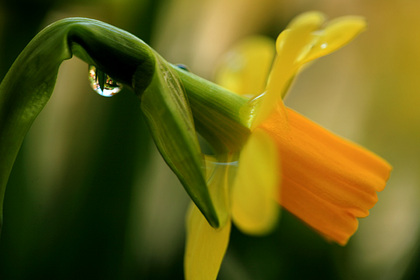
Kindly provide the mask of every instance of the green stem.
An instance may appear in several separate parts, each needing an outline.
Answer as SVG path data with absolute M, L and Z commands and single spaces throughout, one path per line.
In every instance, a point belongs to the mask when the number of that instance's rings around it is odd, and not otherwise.
M 215 153 L 232 152 L 238 151 L 242 146 L 248 137 L 250 132 L 245 119 L 241 118 L 241 112 L 247 104 L 248 99 L 204 79 L 190 72 L 183 70 L 176 66 L 172 66 L 176 71 L 182 82 L 189 100 L 194 118 L 197 131 L 208 141 L 215 151 Z
M 80 18 L 71 18 L 56 22 L 43 30 L 33 39 L 17 58 L 0 85 L 0 232 L 2 223 L 3 199 L 8 178 L 15 160 L 24 138 L 32 123 L 48 101 L 53 91 L 61 62 L 72 57 L 73 53 L 88 63 L 96 65 L 125 84 L 131 86 L 131 78 L 136 70 L 143 69 L 144 75 L 142 83 L 137 83 L 146 88 L 153 75 L 154 59 L 148 46 L 138 38 L 126 32 L 101 22 L 95 20 Z

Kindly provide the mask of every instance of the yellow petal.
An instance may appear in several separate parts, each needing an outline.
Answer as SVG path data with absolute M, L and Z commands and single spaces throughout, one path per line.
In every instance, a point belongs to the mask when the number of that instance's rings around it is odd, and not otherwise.
M 318 30 L 325 21 L 325 17 L 322 13 L 316 12 L 307 12 L 296 17 L 288 26 L 284 33 L 280 35 L 277 39 L 276 43 L 279 60 L 288 64 L 294 64 L 303 53 L 307 52 L 312 45 L 312 43 L 315 38 L 314 31 Z
M 185 278 L 187 280 L 215 280 L 219 271 L 220 267 L 228 245 L 231 226 L 230 222 L 226 223 L 223 227 L 216 229 L 210 226 L 204 217 L 194 204 L 192 204 L 187 217 L 187 238 L 184 262 Z
M 216 83 L 240 95 L 248 95 L 253 96 L 262 93 L 265 89 L 267 81 L 267 77 L 271 68 L 275 54 L 275 43 L 271 38 L 260 36 L 255 36 L 244 39 L 231 49 L 223 61 L 218 70 L 216 77 Z
M 316 37 L 313 33 L 321 26 L 324 21 L 324 17 L 321 13 L 315 12 L 310 12 L 301 15 L 291 22 L 287 29 L 280 34 L 276 42 L 277 50 L 277 54 L 268 82 L 265 95 L 256 109 L 256 113 L 251 125 L 251 129 L 253 129 L 269 116 L 275 108 L 282 105 L 281 101 L 286 94 L 289 87 L 301 64 L 298 63 L 299 58 L 306 55 L 310 48 L 313 44 Z
M 340 137 L 335 135 L 301 115 L 288 108 L 287 113 L 289 124 L 287 128 L 278 126 L 277 118 L 284 115 L 277 115 L 275 111 L 261 126 L 275 141 L 278 147 L 282 162 L 282 184 L 280 202 L 282 206 L 305 222 L 327 238 L 344 245 L 357 229 L 358 224 L 357 217 L 366 217 L 377 201 L 377 192 L 383 190 L 390 174 L 391 168 L 387 162 L 365 149 Z
M 251 130 L 256 127 L 270 115 L 277 106 L 283 107 L 281 101 L 285 96 L 297 73 L 305 64 L 315 59 L 333 52 L 348 43 L 361 32 L 365 29 L 366 24 L 363 18 L 359 17 L 351 16 L 339 18 L 329 23 L 324 30 L 320 29 L 325 19 L 322 14 L 315 12 L 311 12 L 302 15 L 293 20 L 286 30 L 281 33 L 277 40 L 277 55 L 269 79 L 266 92 L 260 103 L 256 107 L 256 113 L 251 121 Z M 283 112 L 284 116 L 284 108 L 281 108 Z
M 315 59 L 329 54 L 333 52 L 347 44 L 351 41 L 366 28 L 366 24 L 365 20 L 361 17 L 351 16 L 342 17 L 330 22 L 325 29 L 319 32 L 317 42 L 303 58 L 302 57 L 301 63 L 303 64 Z
M 207 183 L 211 198 L 219 220 L 220 227 L 222 227 L 228 222 L 230 222 L 230 207 L 228 199 L 229 173 L 233 164 L 229 156 L 226 156 L 226 158 L 221 158 L 217 159 L 210 156 L 206 156 L 205 160 L 206 164 Z
M 278 152 L 274 142 L 266 132 L 260 129 L 258 129 L 253 132 L 248 141 L 245 145 L 240 155 L 239 164 L 232 191 L 232 218 L 238 228 L 245 233 L 250 234 L 264 234 L 269 232 L 276 225 L 279 215 L 279 207 L 276 201 L 279 195 L 280 170 Z

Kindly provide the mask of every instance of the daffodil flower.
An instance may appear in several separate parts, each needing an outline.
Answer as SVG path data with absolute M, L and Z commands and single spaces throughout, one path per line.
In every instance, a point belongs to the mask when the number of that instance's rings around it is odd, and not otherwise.
M 281 205 L 329 240 L 345 245 L 358 228 L 358 217 L 366 217 L 377 201 L 377 192 L 383 190 L 391 170 L 390 165 L 378 156 L 357 145 L 335 135 L 284 105 L 282 100 L 299 70 L 307 63 L 332 52 L 348 43 L 365 28 L 365 21 L 358 17 L 343 17 L 325 24 L 324 15 L 311 11 L 298 17 L 279 35 L 275 47 L 277 54 L 273 62 L 273 44 L 265 38 L 255 38 L 239 45 L 230 55 L 230 60 L 221 70 L 218 78 L 219 84 L 243 96 L 251 96 L 248 104 L 242 109 L 241 116 L 248 124 L 251 134 L 239 153 L 228 153 L 207 159 L 208 183 L 211 194 L 229 210 L 219 228 L 212 228 L 195 206 L 191 206 L 187 219 L 187 240 L 184 266 L 186 279 L 216 279 L 222 260 L 227 249 L 232 221 L 243 233 L 257 235 L 269 233 L 277 223 Z
M 232 221 L 243 233 L 255 235 L 267 234 L 275 227 L 280 216 L 280 204 L 328 239 L 344 245 L 357 228 L 357 218 L 366 216 L 377 200 L 376 192 L 383 190 L 391 169 L 388 163 L 370 152 L 331 133 L 285 106 L 282 100 L 298 71 L 307 63 L 332 52 L 349 42 L 366 27 L 364 20 L 357 17 L 343 17 L 324 25 L 324 17 L 314 11 L 298 17 L 279 35 L 276 45 L 276 58 L 271 44 L 261 39 L 241 46 L 235 53 L 240 56 L 239 63 L 227 65 L 221 73 L 218 86 L 165 61 L 156 51 L 132 34 L 102 22 L 83 18 L 71 18 L 58 21 L 45 28 L 24 49 L 0 84 L 0 231 L 2 218 L 2 205 L 8 178 L 14 162 L 27 131 L 52 94 L 60 63 L 75 55 L 98 70 L 100 89 L 104 88 L 103 76 L 108 75 L 116 82 L 132 90 L 140 100 L 141 109 L 157 147 L 165 160 L 176 175 L 193 201 L 187 220 L 187 238 L 185 260 L 185 274 L 187 279 L 216 279 L 228 243 Z M 203 152 L 206 141 L 209 145 L 209 156 Z M 200 143 L 198 135 L 204 140 Z

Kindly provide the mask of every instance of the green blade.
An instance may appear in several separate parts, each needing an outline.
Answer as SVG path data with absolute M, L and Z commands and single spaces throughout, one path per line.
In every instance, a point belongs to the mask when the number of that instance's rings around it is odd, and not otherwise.
M 218 227 L 220 222 L 209 193 L 206 180 L 206 173 L 204 160 L 195 130 L 193 118 L 187 97 L 177 76 L 168 63 L 161 58 L 157 56 L 155 73 L 152 80 L 151 84 L 141 96 L 141 108 L 146 117 L 150 129 L 157 147 L 167 163 L 177 176 L 192 199 L 212 226 Z

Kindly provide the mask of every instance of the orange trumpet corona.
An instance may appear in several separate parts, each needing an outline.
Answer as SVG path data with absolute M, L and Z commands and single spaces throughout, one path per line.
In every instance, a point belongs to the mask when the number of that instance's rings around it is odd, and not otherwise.
M 287 125 L 279 126 L 279 117 L 283 118 L 285 114 L 276 111 L 260 125 L 273 139 L 277 145 L 281 162 L 281 188 L 279 202 L 286 209 L 312 227 L 328 239 L 344 245 L 357 229 L 358 225 L 357 217 L 366 217 L 371 209 L 378 200 L 376 192 L 383 190 L 392 168 L 387 162 L 369 151 L 353 143 L 334 134 L 291 109 L 286 108 Z

